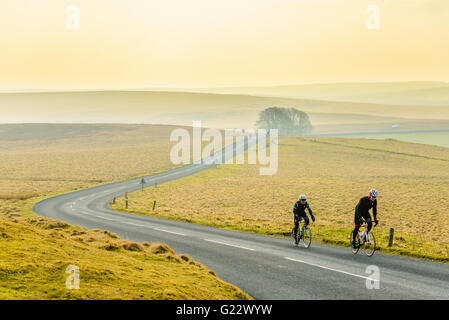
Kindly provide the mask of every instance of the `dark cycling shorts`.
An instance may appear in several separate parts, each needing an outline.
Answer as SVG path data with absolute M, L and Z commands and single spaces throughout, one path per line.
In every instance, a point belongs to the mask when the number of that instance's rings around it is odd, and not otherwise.
M 309 223 L 309 217 L 308 219 L 307 215 L 300 215 L 294 214 L 294 219 L 295 225 L 300 222 L 304 219 L 306 225 L 307 224 Z
M 354 222 L 356 226 L 361 225 L 363 222 L 362 218 L 363 219 L 367 222 L 371 222 L 371 217 L 369 213 L 364 214 L 360 215 L 357 211 L 355 211 Z

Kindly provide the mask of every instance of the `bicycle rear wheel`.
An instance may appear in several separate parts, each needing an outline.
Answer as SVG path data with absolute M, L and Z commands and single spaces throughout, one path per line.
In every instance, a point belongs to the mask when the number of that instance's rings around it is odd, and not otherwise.
M 311 243 L 312 236 L 311 231 L 307 226 L 304 230 L 304 233 L 302 238 L 303 244 L 303 245 L 305 248 L 309 248 Z
M 352 246 L 353 236 L 353 230 L 350 235 L 349 241 L 350 243 L 350 247 L 352 251 L 353 254 L 357 254 L 359 250 L 360 247 L 355 248 Z M 359 239 L 358 238 L 357 236 L 356 238 L 356 243 L 357 243 Z
M 363 246 L 364 251 L 367 256 L 370 257 L 375 253 L 376 249 L 376 243 L 375 238 L 372 232 L 369 232 L 367 236 L 367 238 Z

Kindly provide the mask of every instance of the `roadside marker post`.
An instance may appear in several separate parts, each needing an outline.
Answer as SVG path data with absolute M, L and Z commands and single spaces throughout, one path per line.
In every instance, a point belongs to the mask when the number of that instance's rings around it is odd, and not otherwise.
M 126 209 L 128 209 L 128 198 L 125 198 Z
M 393 246 L 394 230 L 394 228 L 390 228 L 389 243 L 389 245 L 387 246 L 391 247 Z
M 154 200 L 153 205 L 152 211 L 156 210 L 155 209 L 156 204 L 156 200 Z
M 140 183 L 142 187 L 141 191 L 142 190 L 143 191 L 144 190 L 144 186 L 146 182 L 144 178 L 142 178 L 140 182 Z

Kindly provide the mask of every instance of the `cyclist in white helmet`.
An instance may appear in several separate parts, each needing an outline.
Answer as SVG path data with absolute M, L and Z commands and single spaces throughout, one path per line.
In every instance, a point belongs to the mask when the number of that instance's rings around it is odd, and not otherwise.
M 355 208 L 355 218 L 354 216 L 355 227 L 353 233 L 352 245 L 355 249 L 356 245 L 356 240 L 355 240 L 362 222 L 362 217 L 367 223 L 368 227 L 368 231 L 370 231 L 372 227 L 372 222 L 371 217 L 369 211 L 372 207 L 373 213 L 374 221 L 377 227 L 378 222 L 377 217 L 377 199 L 378 193 L 376 189 L 371 189 L 368 196 L 361 198 Z

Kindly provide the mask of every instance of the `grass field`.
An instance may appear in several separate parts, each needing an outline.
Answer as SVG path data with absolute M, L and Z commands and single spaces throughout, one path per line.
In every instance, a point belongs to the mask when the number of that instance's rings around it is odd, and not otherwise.
M 239 289 L 219 279 L 214 273 L 186 255 L 179 255 L 164 244 L 145 243 L 141 244 L 122 240 L 112 233 L 72 226 L 63 222 L 41 217 L 30 211 L 34 204 L 40 200 L 62 193 L 103 183 L 116 181 L 163 170 L 172 167 L 169 161 L 169 134 L 173 128 L 169 126 L 97 125 L 1 125 L 0 130 L 0 140 L 2 144 L 0 155 L 1 182 L 0 187 L 0 299 L 248 299 L 252 298 Z M 70 263 L 80 268 L 80 290 L 67 290 L 65 284 L 67 276 L 65 270 Z
M 39 196 L 57 190 L 73 190 L 87 187 L 100 183 L 117 181 L 151 172 L 164 170 L 173 166 L 168 157 L 170 149 L 169 136 L 174 127 L 166 126 L 93 125 L 4 125 L 0 126 L 0 140 L 2 147 L 0 154 L 0 173 L 2 171 L 0 189 L 0 199 L 14 199 L 29 195 Z
M 304 138 L 281 136 L 279 143 L 279 169 L 277 174 L 272 176 L 259 176 L 259 165 L 221 165 L 216 168 L 177 181 L 129 194 L 130 212 L 233 229 L 279 236 L 289 236 L 293 222 L 292 207 L 301 192 L 307 194 L 317 220 L 312 226 L 314 240 L 347 246 L 349 234 L 353 227 L 354 208 L 359 198 L 366 195 L 372 186 L 380 191 L 378 212 L 380 223 L 375 231 L 381 251 L 449 262 L 449 161 L 449 148 L 400 142 L 395 140 L 377 140 L 334 138 Z M 388 234 L 391 227 L 395 229 L 394 247 L 388 248 Z M 123 201 L 118 201 L 112 208 L 126 212 Z M 152 200 L 157 200 L 157 209 L 152 213 L 151 208 Z
M 440 146 L 447 147 L 449 148 L 449 132 L 419 132 L 417 133 L 390 134 L 376 134 L 358 135 L 357 138 L 382 139 L 386 139 L 386 138 L 409 142 L 424 144 L 428 144 Z

